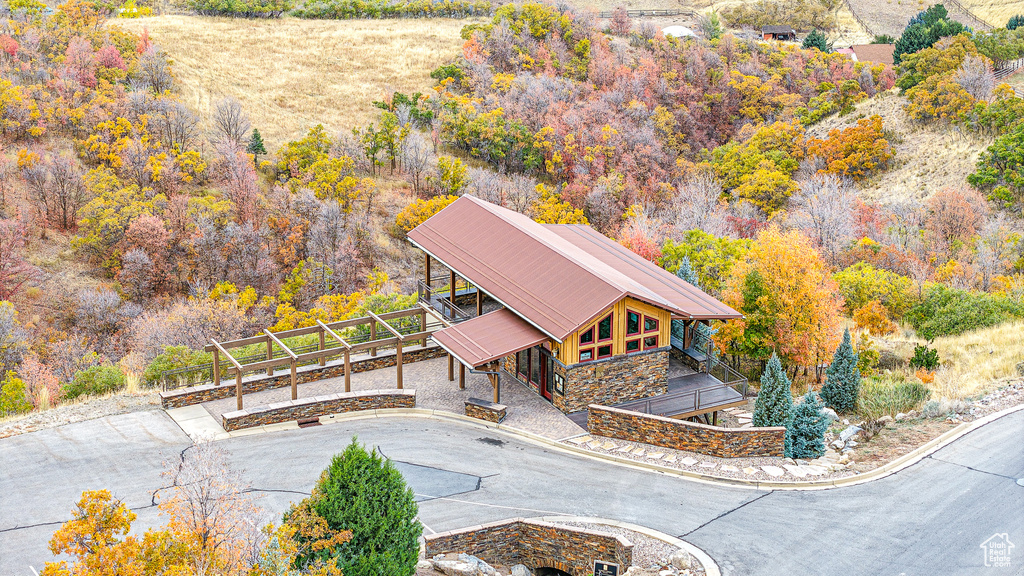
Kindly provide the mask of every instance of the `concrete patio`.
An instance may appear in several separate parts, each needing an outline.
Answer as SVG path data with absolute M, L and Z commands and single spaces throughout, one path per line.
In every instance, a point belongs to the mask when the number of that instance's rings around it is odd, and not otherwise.
M 457 414 L 465 414 L 464 401 L 471 397 L 488 400 L 493 398 L 493 389 L 485 375 L 466 373 L 466 390 L 460 390 L 458 386 L 458 365 L 454 366 L 456 381 L 447 380 L 447 359 L 440 358 L 403 365 L 404 389 L 415 389 L 417 407 L 451 412 Z M 502 424 L 553 439 L 561 439 L 584 433 L 582 429 L 538 394 L 504 374 L 501 380 L 501 403 L 508 406 L 507 416 Z M 351 374 L 351 391 L 389 389 L 396 388 L 396 368 L 390 367 Z M 332 378 L 298 385 L 298 398 L 305 398 L 344 391 L 344 378 Z M 266 405 L 291 399 L 290 387 L 245 394 L 244 403 L 245 407 Z M 236 410 L 234 397 L 208 402 L 202 405 L 219 424 L 223 413 Z

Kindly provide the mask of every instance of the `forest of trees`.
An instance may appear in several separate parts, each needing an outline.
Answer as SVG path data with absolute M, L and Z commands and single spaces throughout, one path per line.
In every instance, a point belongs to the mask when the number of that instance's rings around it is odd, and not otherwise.
M 1020 218 L 1024 107 L 1012 91 L 991 81 L 988 37 L 959 35 L 903 55 L 900 67 L 851 62 L 844 56 L 798 45 L 749 41 L 727 34 L 708 40 L 675 40 L 624 19 L 605 31 L 593 14 L 534 2 L 498 7 L 489 23 L 467 25 L 462 57 L 432 72 L 436 87 L 421 94 L 390 94 L 373 103 L 381 111 L 373 123 L 332 133 L 320 125 L 276 150 L 267 150 L 239 102 L 224 98 L 206 120 L 179 98 L 172 65 L 157 44 L 106 23 L 95 4 L 74 0 L 50 16 L 37 8 L 14 11 L 0 38 L 0 414 L 47 407 L 67 398 L 154 383 L 160 371 L 195 362 L 210 337 L 224 340 L 406 306 L 417 263 L 403 234 L 462 194 L 472 194 L 550 223 L 587 223 L 672 272 L 690 261 L 701 286 L 743 312 L 746 319 L 722 327 L 714 337 L 722 352 L 738 366 L 763 364 L 775 351 L 792 374 L 827 363 L 838 345 L 844 315 L 875 335 L 893 332 L 900 323 L 929 339 L 1024 317 L 1024 284 Z M 857 196 L 859 183 L 878 180 L 899 159 L 882 117 L 867 116 L 818 138 L 810 128 L 892 88 L 904 92 L 910 117 L 997 137 L 969 182 L 949 182 L 925 199 L 893 195 L 878 203 Z

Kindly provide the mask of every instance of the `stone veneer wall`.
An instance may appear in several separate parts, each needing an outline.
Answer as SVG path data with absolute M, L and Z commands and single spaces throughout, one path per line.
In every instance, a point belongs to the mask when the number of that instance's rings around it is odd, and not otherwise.
M 484 420 L 496 423 L 503 421 L 507 413 L 507 406 L 479 400 L 472 398 L 465 401 L 465 414 L 470 417 Z
M 669 358 L 669 347 L 653 350 L 612 357 L 606 359 L 576 364 L 563 368 L 556 363 L 555 371 L 564 370 L 564 394 L 560 401 L 556 394 L 554 404 L 562 411 L 568 413 L 586 410 L 589 404 L 617 404 L 667 393 Z
M 235 396 L 235 382 L 225 380 L 220 385 L 208 384 L 160 392 L 162 407 L 166 409 L 182 407 Z M 263 374 L 243 378 L 243 394 L 278 388 L 289 387 L 291 383 L 289 366 L 278 367 L 274 377 Z M 323 367 L 316 364 L 297 368 L 297 379 L 298 384 L 344 376 L 344 359 L 331 360 Z M 375 357 L 369 357 L 351 361 L 352 372 L 357 373 L 396 365 L 396 357 L 392 349 Z M 425 348 L 418 347 L 403 349 L 403 365 L 419 361 L 446 356 L 447 352 L 438 346 L 429 346 Z
M 544 522 L 515 518 L 480 526 L 425 536 L 425 556 L 429 558 L 440 554 L 465 553 L 475 556 L 491 564 L 513 565 L 522 564 L 534 571 L 542 567 L 552 567 L 576 576 L 586 576 L 593 573 L 595 561 L 615 563 L 620 566 L 621 575 L 632 565 L 632 544 L 625 539 L 597 531 L 565 526 Z
M 280 402 L 222 414 L 223 429 L 230 431 L 263 425 L 297 420 L 346 412 L 393 408 L 415 408 L 415 390 L 369 390 L 371 391 L 346 392 Z
M 590 434 L 605 437 L 649 444 L 661 447 L 689 451 L 719 457 L 743 457 L 784 456 L 785 427 L 725 428 L 603 406 L 590 405 L 588 417 L 588 429 Z

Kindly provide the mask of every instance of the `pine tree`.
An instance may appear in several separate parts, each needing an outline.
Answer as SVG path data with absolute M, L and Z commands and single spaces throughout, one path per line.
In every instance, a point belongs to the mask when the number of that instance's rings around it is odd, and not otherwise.
M 804 49 L 816 48 L 822 52 L 830 52 L 831 48 L 825 35 L 815 28 L 803 41 L 802 46 Z
M 419 549 L 418 540 L 422 533 L 422 526 L 416 519 L 418 511 L 413 492 L 406 484 L 401 473 L 391 463 L 372 452 L 368 452 L 354 439 L 342 454 L 336 456 L 315 487 L 312 496 L 291 509 L 285 516 L 285 523 L 305 509 L 325 520 L 331 531 L 351 531 L 350 539 L 329 549 L 313 548 L 295 560 L 299 566 L 315 560 L 334 560 L 346 576 L 411 576 L 415 571 Z
M 677 277 L 699 288 L 696 274 L 692 267 L 689 257 L 685 254 L 680 261 L 679 267 L 676 273 Z M 685 330 L 686 322 L 682 320 L 673 320 L 671 327 L 673 336 L 681 340 L 685 340 Z
M 1010 30 L 1014 30 L 1020 27 L 1024 26 L 1024 15 L 1014 15 L 1009 19 L 1007 23 L 1006 28 Z
M 263 140 L 257 128 L 253 128 L 250 140 L 245 151 L 248 153 L 253 154 L 254 160 L 254 165 L 257 169 L 259 165 L 258 160 L 258 156 L 267 154 L 263 141 Z
M 785 373 L 777 354 L 773 353 L 761 378 L 761 386 L 756 401 L 752 421 L 753 426 L 757 427 L 772 426 L 785 426 L 789 420 L 793 405 L 790 387 L 791 382 Z
M 821 391 L 822 398 L 827 405 L 839 412 L 848 412 L 853 410 L 856 406 L 861 377 L 858 365 L 858 355 L 853 349 L 850 332 L 847 328 L 844 333 L 843 341 L 837 349 L 832 362 L 826 372 L 827 380 Z
M 829 425 L 829 420 L 821 412 L 823 406 L 815 392 L 809 391 L 804 397 L 802 402 L 794 408 L 792 416 L 787 424 L 787 429 L 785 437 L 785 453 L 788 458 L 817 458 L 825 454 L 825 447 L 823 441 L 824 434 Z

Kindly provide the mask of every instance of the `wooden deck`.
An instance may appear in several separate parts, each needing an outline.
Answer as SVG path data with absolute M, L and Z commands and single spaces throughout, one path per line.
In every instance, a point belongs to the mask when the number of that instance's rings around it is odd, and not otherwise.
M 720 410 L 731 407 L 743 405 L 745 401 L 743 395 L 732 387 L 705 373 L 695 373 L 668 379 L 668 393 L 662 395 L 618 404 L 612 407 L 674 418 L 686 418 Z M 588 412 L 586 410 L 569 414 L 570 419 L 585 428 Z

